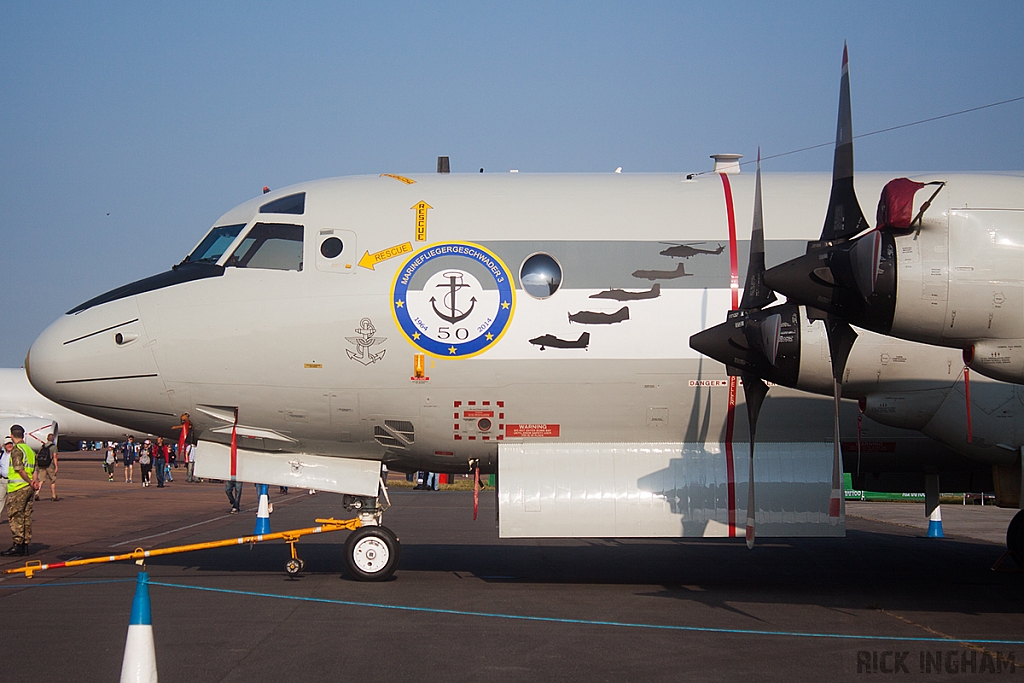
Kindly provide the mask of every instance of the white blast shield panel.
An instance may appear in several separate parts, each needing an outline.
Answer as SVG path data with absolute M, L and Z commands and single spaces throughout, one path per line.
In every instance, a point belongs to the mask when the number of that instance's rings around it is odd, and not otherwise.
M 315 455 L 300 453 L 270 453 L 237 448 L 235 479 L 244 482 L 312 489 L 361 496 L 377 496 L 382 464 L 378 461 Z M 195 475 L 199 477 L 228 480 L 232 478 L 230 446 L 215 442 L 200 440 L 195 450 Z
M 745 536 L 746 504 L 748 497 L 748 443 L 735 443 L 731 483 L 725 445 L 709 449 L 708 444 L 676 443 L 646 444 L 526 444 L 500 444 L 498 463 L 500 536 L 504 538 L 525 537 L 676 537 Z M 845 507 L 841 508 L 839 524 L 832 524 L 829 514 L 833 449 L 830 443 L 757 443 L 755 455 L 756 537 L 833 537 L 845 535 Z
M 11 426 L 17 423 L 25 429 L 24 441 L 35 451 L 39 451 L 45 443 L 47 435 L 53 433 L 57 438 L 58 430 L 58 424 L 50 419 L 40 417 L 21 415 L 2 415 L 0 419 L 0 431 L 4 437 L 9 435 Z M 5 472 L 2 476 L 8 476 Z

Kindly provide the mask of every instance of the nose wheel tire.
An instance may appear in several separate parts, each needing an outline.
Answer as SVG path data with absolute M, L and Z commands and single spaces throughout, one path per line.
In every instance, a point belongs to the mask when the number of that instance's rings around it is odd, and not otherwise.
M 357 529 L 350 534 L 344 545 L 344 558 L 346 569 L 353 578 L 360 581 L 385 581 L 393 575 L 397 567 L 400 555 L 400 544 L 398 538 L 391 530 L 381 526 L 365 526 Z

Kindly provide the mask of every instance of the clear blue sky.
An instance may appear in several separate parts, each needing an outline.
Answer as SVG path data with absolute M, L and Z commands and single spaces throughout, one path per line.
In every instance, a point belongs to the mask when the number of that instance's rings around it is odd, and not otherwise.
M 433 172 L 438 154 L 450 154 L 453 172 L 562 171 L 707 171 L 711 153 L 773 154 L 833 139 L 842 41 L 850 45 L 855 133 L 860 133 L 1024 94 L 1024 2 L 957 2 L 737 3 L 706 0 L 702 2 L 316 3 L 6 3 L 0 20 L 0 233 L 4 265 L 0 277 L 0 366 L 19 366 L 35 335 L 70 307 L 115 286 L 165 269 L 182 258 L 222 212 L 270 187 L 327 176 L 388 172 Z M 1024 168 L 1024 102 L 856 142 L 858 170 L 1019 170 Z M 768 162 L 765 171 L 830 170 L 831 150 L 823 149 Z

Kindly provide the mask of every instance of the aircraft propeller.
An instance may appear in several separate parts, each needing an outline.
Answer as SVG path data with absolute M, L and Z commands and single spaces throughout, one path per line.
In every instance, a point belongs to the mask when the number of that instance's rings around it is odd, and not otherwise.
M 769 389 L 763 378 L 789 385 L 795 384 L 799 365 L 799 310 L 797 306 L 783 305 L 764 310 L 766 306 L 776 301 L 776 294 L 764 284 L 765 262 L 763 220 L 761 192 L 760 153 L 758 152 L 753 221 L 747 274 L 743 297 L 737 310 L 730 311 L 726 322 L 703 331 L 689 338 L 691 347 L 725 364 L 730 375 L 739 375 L 743 387 L 750 433 L 749 476 L 746 534 L 748 548 L 754 547 L 755 531 L 754 452 L 758 416 Z
M 857 334 L 841 313 L 855 306 L 865 307 L 895 299 L 894 268 L 885 266 L 885 249 L 894 254 L 894 241 L 890 235 L 855 243 L 850 241 L 868 226 L 854 191 L 852 129 L 847 50 L 844 46 L 833 177 L 828 208 L 820 239 L 808 244 L 806 255 L 765 271 L 760 191 L 760 168 L 756 185 L 754 228 L 752 232 L 750 258 L 743 300 L 738 310 L 730 312 L 726 322 L 691 336 L 690 347 L 725 364 L 730 375 L 740 375 L 743 382 L 751 430 L 751 459 L 753 455 L 757 416 L 768 389 L 763 380 L 786 386 L 796 386 L 799 374 L 801 316 L 798 301 L 807 305 L 807 318 L 824 320 L 833 373 L 834 439 L 830 515 L 833 524 L 838 524 L 841 509 L 842 477 L 839 412 L 843 374 Z M 764 308 L 775 300 L 775 291 L 786 293 L 790 301 L 782 305 Z M 748 546 L 753 544 L 752 503 L 748 503 Z M 851 296 L 849 288 L 838 286 L 842 281 L 859 288 Z M 828 312 L 813 307 L 815 303 L 827 308 Z
M 834 450 L 830 517 L 833 524 L 838 524 L 841 505 L 842 479 L 839 415 L 843 376 L 848 358 L 857 335 L 845 318 L 851 313 L 860 323 L 865 309 L 895 306 L 895 242 L 891 234 L 876 231 L 869 239 L 852 240 L 868 227 L 854 190 L 853 136 L 847 48 L 844 43 L 839 107 L 831 192 L 823 230 L 818 241 L 809 243 L 805 255 L 769 270 L 764 274 L 767 285 L 783 293 L 798 293 L 794 298 L 810 306 L 823 306 L 827 311 L 808 309 L 809 317 L 824 320 L 832 365 L 834 408 Z

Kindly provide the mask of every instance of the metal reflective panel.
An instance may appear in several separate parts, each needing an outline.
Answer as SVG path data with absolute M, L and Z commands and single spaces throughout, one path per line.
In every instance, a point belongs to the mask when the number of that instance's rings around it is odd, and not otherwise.
M 562 269 L 558 262 L 551 256 L 545 253 L 535 253 L 525 260 L 520 270 L 520 281 L 524 290 L 532 297 L 541 299 L 550 297 L 557 291 L 560 286 L 562 278 Z
M 748 467 L 736 467 L 730 476 L 723 446 L 709 448 L 709 444 L 679 443 L 506 444 L 499 445 L 499 475 L 500 537 L 684 537 L 743 536 L 748 484 Z M 757 444 L 755 457 L 757 537 L 799 536 L 824 537 L 845 535 L 845 524 L 831 525 L 828 508 L 831 483 L 832 444 L 821 442 Z M 735 443 L 733 449 L 746 454 L 747 444 Z

